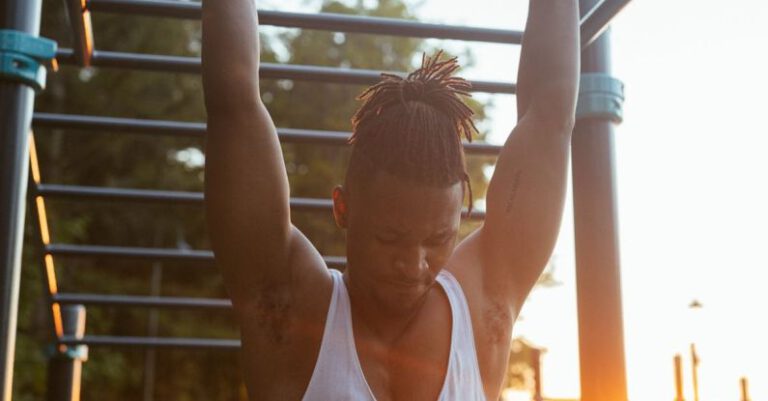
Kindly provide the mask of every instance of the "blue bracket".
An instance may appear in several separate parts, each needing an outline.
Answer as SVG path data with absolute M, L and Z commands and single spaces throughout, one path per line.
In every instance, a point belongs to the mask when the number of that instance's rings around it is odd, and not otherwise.
M 55 344 L 49 344 L 46 348 L 46 355 L 49 359 L 55 357 L 84 362 L 88 360 L 89 353 L 87 345 L 68 345 L 64 346 Z
M 46 81 L 46 71 L 45 64 L 49 63 L 56 56 L 57 43 L 49 39 L 37 37 L 15 30 L 0 30 L 0 80 L 20 82 L 32 87 L 37 92 L 44 90 Z
M 621 81 L 607 74 L 601 73 L 586 73 L 581 75 L 579 93 L 576 114 L 577 120 L 593 118 L 606 119 L 610 120 L 616 123 L 621 123 L 623 119 L 624 85 Z

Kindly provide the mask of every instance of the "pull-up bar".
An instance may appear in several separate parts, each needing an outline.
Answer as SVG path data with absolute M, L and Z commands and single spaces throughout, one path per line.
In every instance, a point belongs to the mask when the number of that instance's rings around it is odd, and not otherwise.
M 76 129 L 93 131 L 124 132 L 143 134 L 194 137 L 204 137 L 206 130 L 205 123 L 195 123 L 175 121 L 133 119 L 125 118 L 64 114 L 44 113 L 35 113 L 33 117 L 33 127 Z M 277 128 L 278 138 L 283 143 L 306 143 L 341 146 L 345 146 L 352 133 L 348 132 L 287 128 Z M 501 146 L 484 143 L 464 143 L 465 151 L 469 154 L 496 156 L 501 151 Z
M 451 26 L 398 19 L 325 13 L 299 13 L 259 10 L 259 25 L 353 33 L 375 34 L 419 38 L 452 39 L 466 41 L 474 41 L 509 44 L 520 44 L 524 33 L 520 31 L 484 28 L 479 27 Z M 202 8 L 200 3 L 152 0 L 87 0 L 86 9 L 96 12 L 104 12 L 135 15 L 189 19 L 201 19 Z

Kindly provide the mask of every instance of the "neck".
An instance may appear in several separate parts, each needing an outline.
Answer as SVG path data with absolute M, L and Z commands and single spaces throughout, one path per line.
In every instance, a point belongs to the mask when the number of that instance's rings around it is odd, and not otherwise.
M 368 333 L 372 335 L 378 340 L 389 344 L 393 344 L 399 340 L 414 320 L 426 299 L 426 294 L 423 298 L 415 307 L 409 310 L 395 312 L 383 310 L 372 296 L 370 291 L 358 287 L 353 284 L 348 272 L 345 272 L 343 277 L 350 299 L 353 324 L 363 329 Z

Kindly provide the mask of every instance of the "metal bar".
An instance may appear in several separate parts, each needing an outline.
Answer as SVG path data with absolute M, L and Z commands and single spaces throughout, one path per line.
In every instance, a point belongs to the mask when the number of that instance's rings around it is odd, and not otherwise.
M 232 339 L 179 338 L 163 337 L 139 337 L 117 336 L 86 336 L 81 339 L 76 338 L 72 336 L 63 336 L 58 341 L 59 344 L 68 345 L 79 345 L 115 347 L 133 347 L 174 348 L 201 349 L 230 350 L 237 351 L 240 347 L 240 341 Z
M 37 194 L 41 196 L 61 198 L 71 198 L 84 200 L 105 201 L 119 200 L 124 201 L 138 201 L 156 203 L 193 204 L 203 204 L 203 192 L 197 192 L 166 191 L 156 190 L 146 190 L 111 188 L 76 186 L 50 184 L 39 184 L 35 190 Z M 324 209 L 326 205 L 319 205 Z
M 356 85 L 370 85 L 379 82 L 381 75 L 381 71 L 313 66 L 287 65 L 268 63 L 262 63 L 260 69 L 260 78 L 265 79 L 282 79 Z M 201 64 L 200 58 L 160 55 L 118 52 L 94 50 L 91 64 L 95 67 L 103 67 L 153 71 L 200 74 Z M 511 83 L 488 81 L 470 81 L 475 92 L 514 94 L 516 90 L 516 85 Z M 77 64 L 76 60 L 71 49 L 60 49 L 57 53 L 57 60 L 63 64 Z M 407 74 L 400 72 L 390 72 L 403 76 Z
M 214 256 L 212 251 L 202 250 L 185 250 L 161 248 L 152 248 L 130 247 L 83 245 L 61 244 L 50 244 L 45 247 L 45 252 L 51 255 L 58 256 L 81 257 L 102 257 L 132 259 L 198 263 L 206 267 L 214 266 Z M 325 256 L 324 260 L 329 268 L 342 269 L 346 266 L 346 257 L 341 257 Z
M 51 308 L 52 320 L 51 319 L 53 335 L 58 336 L 63 335 L 64 325 L 60 305 L 52 301 L 52 296 L 58 292 L 58 286 L 56 276 L 55 264 L 52 255 L 46 255 L 43 251 L 45 246 L 50 243 L 51 235 L 49 228 L 47 216 L 47 211 L 44 198 L 42 196 L 35 194 L 35 189 L 41 181 L 41 174 L 34 133 L 30 137 L 30 144 L 29 148 L 30 152 L 29 162 L 30 174 L 28 182 L 28 190 L 30 194 L 31 211 L 34 221 L 36 222 L 34 232 L 39 245 L 39 253 L 42 257 L 41 266 L 43 270 L 42 274 L 44 278 L 43 283 L 43 292 Z
M 613 19 L 631 0 L 602 0 L 590 9 L 581 19 L 581 39 L 582 49 L 586 49 L 590 45 L 608 28 L 610 23 Z
M 56 353 L 49 359 L 47 401 L 79 401 L 81 392 L 82 363 L 87 359 L 87 345 L 76 345 L 74 346 L 60 346 Z M 63 308 L 64 326 L 66 335 L 76 338 L 83 338 L 85 332 L 86 308 L 82 305 L 68 305 Z
M 85 7 L 84 0 L 65 0 L 67 8 L 67 13 L 72 30 L 73 36 L 73 43 L 75 47 L 74 56 L 80 66 L 88 67 L 90 64 L 94 46 L 91 20 L 90 13 Z
M 573 204 L 574 218 L 579 334 L 581 397 L 582 401 L 627 401 L 627 394 L 624 349 L 619 247 L 615 181 L 614 140 L 614 122 L 607 118 L 593 118 L 577 119 L 572 140 Z M 609 34 L 604 34 L 582 53 L 581 73 L 610 73 L 610 61 Z M 597 0 L 580 0 L 581 10 L 592 9 Z
M 683 385 L 682 362 L 682 358 L 680 354 L 676 354 L 674 357 L 674 370 L 675 386 L 676 392 L 675 401 L 684 401 L 683 392 Z
M 36 195 L 49 197 L 70 198 L 98 201 L 135 201 L 157 203 L 168 203 L 203 204 L 204 196 L 203 192 L 191 192 L 133 189 L 93 187 L 52 184 L 39 184 L 34 189 Z M 300 198 L 290 198 L 290 206 L 292 210 L 303 211 L 315 211 L 328 212 L 332 211 L 332 201 L 328 199 Z M 483 220 L 486 212 L 474 210 L 468 217 L 466 207 L 462 216 L 473 220 Z
M 42 113 L 34 113 L 32 127 L 92 130 L 96 130 L 108 132 L 128 132 L 140 134 L 147 134 L 192 137 L 204 137 L 206 130 L 205 123 L 197 123 L 161 120 L 149 120 L 122 118 L 81 115 Z M 277 132 L 282 143 L 314 143 L 339 146 L 346 146 L 351 133 L 347 132 L 286 128 L 278 128 Z M 465 151 L 469 154 L 485 155 L 494 156 L 500 154 L 501 146 L 484 143 L 464 143 Z
M 231 309 L 232 305 L 230 299 L 214 299 L 179 297 L 143 296 L 127 295 L 82 294 L 65 293 L 59 293 L 52 298 L 63 305 L 72 304 L 125 307 L 175 308 L 208 309 Z
M 740 380 L 741 397 L 741 401 L 751 401 L 749 394 L 748 387 L 748 381 L 747 377 L 741 377 Z
M 28 169 L 28 144 L 34 97 L 34 92 L 32 88 L 20 82 L 0 79 L 0 171 L 2 175 L 0 182 L 0 401 L 10 401 L 12 394 L 20 277 Z M 5 0 L 0 3 L 0 29 L 14 30 L 35 36 L 39 34 L 41 0 Z
M 318 13 L 310 14 L 260 10 L 259 15 L 260 24 L 275 26 L 352 33 L 362 33 L 424 38 L 449 39 L 508 44 L 521 44 L 523 32 L 517 31 L 474 27 L 450 26 L 390 18 L 366 17 L 326 13 Z M 169 1 L 105 0 L 89 0 L 86 7 L 93 11 L 136 15 L 190 19 L 201 19 L 201 3 Z

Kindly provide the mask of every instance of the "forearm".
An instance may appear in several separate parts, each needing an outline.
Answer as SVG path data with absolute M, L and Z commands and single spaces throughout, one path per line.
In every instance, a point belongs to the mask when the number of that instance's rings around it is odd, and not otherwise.
M 555 124 L 571 123 L 575 107 L 580 64 L 578 0 L 530 0 L 528 18 L 524 35 L 519 69 L 517 98 L 518 106 L 518 120 L 530 112 L 543 119 Z
M 202 23 L 203 32 L 202 63 L 202 74 L 206 105 L 209 115 L 222 111 L 226 112 L 242 107 L 253 107 L 253 103 L 259 102 L 259 91 L 258 74 L 260 58 L 260 50 L 258 32 L 258 18 L 255 0 L 204 0 Z
M 280 144 L 273 121 L 259 96 L 258 74 L 259 58 L 258 25 L 255 2 L 251 0 L 203 0 L 203 79 L 207 118 L 205 185 L 206 217 L 212 246 L 216 259 L 224 274 L 231 296 L 237 303 L 253 295 L 254 289 L 267 284 L 274 285 L 287 277 L 285 268 L 291 230 L 289 203 L 289 186 Z

